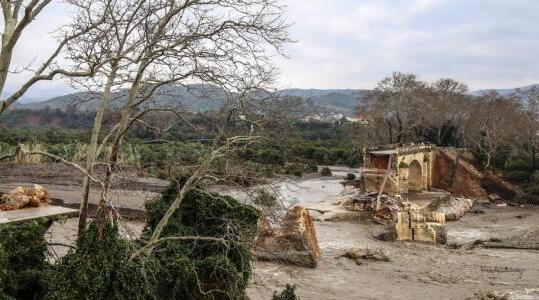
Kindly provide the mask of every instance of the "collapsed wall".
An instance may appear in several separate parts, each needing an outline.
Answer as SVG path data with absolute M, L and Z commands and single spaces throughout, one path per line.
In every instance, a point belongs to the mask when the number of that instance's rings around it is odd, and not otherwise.
M 445 222 L 445 214 L 438 212 L 426 212 L 407 211 L 397 213 L 397 218 L 395 226 L 397 240 L 404 240 L 430 242 L 441 244 L 446 244 L 446 232 L 443 225 Z

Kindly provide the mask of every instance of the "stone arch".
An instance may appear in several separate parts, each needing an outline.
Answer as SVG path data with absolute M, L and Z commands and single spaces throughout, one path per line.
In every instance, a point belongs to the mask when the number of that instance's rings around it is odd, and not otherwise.
M 423 176 L 421 164 L 416 160 L 414 160 L 409 164 L 408 183 L 408 190 L 411 191 L 421 191 L 424 189 L 423 184 Z

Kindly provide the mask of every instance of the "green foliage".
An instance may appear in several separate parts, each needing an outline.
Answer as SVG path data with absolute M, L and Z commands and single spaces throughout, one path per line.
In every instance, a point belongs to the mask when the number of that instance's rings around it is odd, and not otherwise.
M 293 285 L 287 284 L 285 288 L 285 289 L 280 292 L 275 291 L 273 295 L 272 300 L 299 300 L 299 296 L 298 298 L 295 293 L 296 287 L 297 286 Z
M 4 291 L 8 273 L 8 260 L 7 255 L 4 248 L 2 244 L 0 242 L 0 299 L 7 299 L 8 297 L 5 293 Z
M 47 285 L 46 274 L 50 266 L 45 259 L 46 247 L 46 243 L 44 236 L 46 230 L 48 226 L 44 221 L 36 221 L 21 224 L 0 226 L 0 298 L 3 294 L 16 299 L 42 299 L 45 293 Z
M 320 172 L 321 175 L 324 176 L 332 176 L 332 174 L 331 170 L 327 167 L 323 167 Z
M 352 173 L 347 173 L 345 180 L 350 181 L 352 181 L 356 179 L 356 175 Z
M 153 254 L 162 265 L 159 277 L 164 279 L 159 280 L 157 298 L 162 299 L 237 299 L 243 296 L 251 273 L 250 254 L 252 243 L 256 233 L 256 229 L 259 213 L 254 207 L 242 204 L 233 198 L 213 193 L 207 193 L 198 189 L 189 191 L 179 208 L 173 215 L 168 224 L 163 231 L 161 238 L 184 236 L 191 236 L 223 238 L 226 244 L 201 239 L 184 241 L 167 240 L 159 244 L 154 250 Z M 172 184 L 163 193 L 161 199 L 148 203 L 146 207 L 147 215 L 147 223 L 143 236 L 143 240 L 149 237 L 179 192 L 180 185 Z
M 134 244 L 119 237 L 118 229 L 110 224 L 106 225 L 101 235 L 96 223 L 92 221 L 84 236 L 77 243 L 77 249 L 69 253 L 55 266 L 50 274 L 50 287 L 46 299 L 96 299 L 155 299 L 155 289 L 159 277 L 155 276 L 159 269 L 159 264 L 154 258 L 150 257 L 143 260 L 136 259 L 131 261 L 129 259 L 134 250 Z
M 284 169 L 284 173 L 287 174 L 296 176 L 300 177 L 305 173 L 314 173 L 318 172 L 318 166 L 315 164 L 310 163 L 306 164 L 302 163 L 294 163 L 287 165 Z

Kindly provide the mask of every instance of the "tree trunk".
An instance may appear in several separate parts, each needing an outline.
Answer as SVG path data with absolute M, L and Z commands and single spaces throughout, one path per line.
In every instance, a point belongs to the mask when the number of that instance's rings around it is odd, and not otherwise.
M 9 71 L 10 66 L 11 64 L 13 48 L 11 41 L 12 39 L 16 24 L 13 20 L 8 19 L 5 25 L 4 31 L 2 35 L 2 46 L 0 54 L 0 95 L 3 92 Z M 0 108 L 0 114 L 4 109 L 5 108 Z
M 88 148 L 86 160 L 86 170 L 90 176 L 93 172 L 93 164 L 97 158 L 97 148 L 104 114 L 110 101 L 111 92 L 117 72 L 117 64 L 113 64 L 111 67 L 111 72 L 108 77 L 106 85 L 101 98 L 100 104 L 97 110 L 91 135 L 91 140 Z M 78 237 L 80 238 L 84 233 L 88 216 L 88 203 L 91 184 L 88 176 L 85 176 L 83 182 L 83 189 L 80 206 L 78 229 Z

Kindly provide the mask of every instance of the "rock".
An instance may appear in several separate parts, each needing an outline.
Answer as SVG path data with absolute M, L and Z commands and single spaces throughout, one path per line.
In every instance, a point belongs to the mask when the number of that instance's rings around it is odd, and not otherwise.
M 262 221 L 259 225 L 259 232 L 255 242 L 254 251 L 254 256 L 262 260 L 268 260 L 288 263 L 296 265 L 314 268 L 321 254 L 313 221 L 307 210 L 301 206 L 296 206 L 288 210 L 288 211 L 280 227 L 273 230 L 267 221 Z
M 38 207 L 50 203 L 50 200 L 48 196 L 48 192 L 41 186 L 36 184 L 33 188 L 18 187 L 12 191 L 7 194 L 0 196 L 0 211 L 14 210 L 19 209 L 26 207 Z
M 445 214 L 445 221 L 453 221 L 457 220 L 461 218 L 473 207 L 474 201 L 470 199 L 464 198 L 456 198 L 449 195 L 440 197 L 429 204 L 429 205 L 422 209 L 422 211 L 427 212 L 437 212 Z
M 368 248 L 364 249 L 355 248 L 347 251 L 340 257 L 345 257 L 349 259 L 354 260 L 357 265 L 362 265 L 364 260 L 378 261 L 385 262 L 390 262 L 391 260 L 387 254 L 381 249 L 372 250 Z
M 508 204 L 498 195 L 496 194 L 489 194 L 487 197 L 490 203 L 500 206 L 504 206 Z

